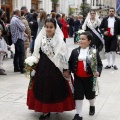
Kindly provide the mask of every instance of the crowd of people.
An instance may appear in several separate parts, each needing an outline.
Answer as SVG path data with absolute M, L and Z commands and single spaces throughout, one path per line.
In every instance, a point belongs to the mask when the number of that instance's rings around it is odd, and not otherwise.
M 82 16 L 70 16 L 68 17 L 64 14 L 56 13 L 53 9 L 49 15 L 41 8 L 38 14 L 34 9 L 31 9 L 31 13 L 28 12 L 27 7 L 23 6 L 20 11 L 19 9 L 14 10 L 11 16 L 10 24 L 5 26 L 4 20 L 2 20 L 4 11 L 0 9 L 0 75 L 7 75 L 3 67 L 2 67 L 4 55 L 7 54 L 8 46 L 14 43 L 15 51 L 13 62 L 14 66 L 14 72 L 26 73 L 26 71 L 24 62 L 27 57 L 27 49 L 30 48 L 31 55 L 38 59 L 37 65 L 35 69 L 35 74 L 33 78 L 31 87 L 28 88 L 27 100 L 27 104 L 28 108 L 43 113 L 40 117 L 39 120 L 45 119 L 50 117 L 50 112 L 59 112 L 70 111 L 76 109 L 76 114 L 72 120 L 82 120 L 83 118 L 82 110 L 84 95 L 88 99 L 90 104 L 89 111 L 89 115 L 95 115 L 95 103 L 96 91 L 92 89 L 94 85 L 93 80 L 95 78 L 100 77 L 102 70 L 103 65 L 102 64 L 101 58 L 99 55 L 100 51 L 102 51 L 105 44 L 105 50 L 108 64 L 104 69 L 109 69 L 113 67 L 115 70 L 119 70 L 115 63 L 115 57 L 117 46 L 117 37 L 120 33 L 120 22 L 119 18 L 115 17 L 115 9 L 110 7 L 109 11 L 109 15 L 101 20 L 95 11 L 91 10 L 86 17 L 85 21 Z M 72 51 L 69 58 L 68 52 L 68 48 L 66 44 L 66 38 L 74 36 L 74 43 L 80 46 Z M 93 47 L 96 51 L 96 71 L 93 71 L 89 60 L 90 52 Z M 81 29 L 85 31 L 80 34 L 80 40 L 76 42 L 76 39 L 79 34 L 77 33 Z M 74 88 L 73 94 L 68 80 L 72 81 Z M 110 57 L 112 57 L 112 62 L 110 61 Z

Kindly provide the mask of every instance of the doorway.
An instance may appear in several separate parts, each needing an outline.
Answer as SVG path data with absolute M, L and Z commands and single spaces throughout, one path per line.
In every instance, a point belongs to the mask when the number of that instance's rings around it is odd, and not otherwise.
M 1 9 L 4 10 L 6 18 L 4 20 L 5 23 L 10 23 L 10 15 L 12 11 L 12 0 L 1 0 Z

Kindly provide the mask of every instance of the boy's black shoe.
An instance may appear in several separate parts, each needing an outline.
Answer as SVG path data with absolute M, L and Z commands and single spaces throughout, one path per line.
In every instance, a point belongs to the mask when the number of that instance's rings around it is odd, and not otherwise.
M 42 114 L 39 118 L 39 120 L 43 120 L 51 117 L 49 116 L 51 115 L 50 112 L 49 113 L 45 115 L 46 114 Z
M 114 70 L 118 70 L 118 67 L 115 65 L 113 66 Z
M 82 120 L 83 118 L 78 115 L 80 114 L 76 114 L 72 120 Z
M 108 66 L 108 65 L 104 68 L 107 69 L 111 69 L 111 66 Z
M 91 116 L 95 114 L 95 106 L 90 106 L 89 112 L 89 116 L 90 114 Z

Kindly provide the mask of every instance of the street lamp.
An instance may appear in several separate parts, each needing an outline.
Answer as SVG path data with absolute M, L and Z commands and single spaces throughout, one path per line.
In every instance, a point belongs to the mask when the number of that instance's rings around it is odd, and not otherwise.
M 84 17 L 85 9 L 85 0 L 82 0 L 83 4 L 83 9 L 82 7 L 83 11 L 83 15 Z

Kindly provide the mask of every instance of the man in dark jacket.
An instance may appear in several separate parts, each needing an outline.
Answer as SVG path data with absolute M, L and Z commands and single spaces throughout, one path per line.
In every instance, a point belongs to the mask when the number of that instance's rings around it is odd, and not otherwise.
M 22 6 L 24 7 L 20 7 L 22 8 L 20 9 L 24 11 L 24 15 L 28 22 L 29 23 L 32 19 L 32 14 L 29 13 L 27 7 L 26 6 Z
M 117 17 L 113 16 L 115 15 L 115 8 L 110 8 L 109 11 L 109 16 L 103 19 L 103 20 L 100 26 L 101 32 L 103 33 L 105 42 L 105 50 L 107 57 L 108 65 L 104 68 L 106 69 L 110 69 L 112 67 L 116 70 L 118 70 L 117 66 L 115 64 L 115 59 L 117 44 L 117 35 L 120 34 L 120 21 Z M 112 63 L 110 63 L 110 57 L 112 57 Z
M 57 14 L 56 17 L 57 22 L 60 28 L 62 28 L 62 23 L 60 22 L 61 16 L 60 14 Z
M 1 8 L 0 10 L 0 28 L 1 28 L 3 32 L 3 36 L 7 34 L 6 30 L 5 29 L 5 25 L 3 20 L 1 19 L 3 14 L 3 10 Z
M 70 16 L 69 21 L 68 25 L 69 23 L 69 36 L 72 37 L 73 37 L 73 29 L 74 21 L 73 16 Z

